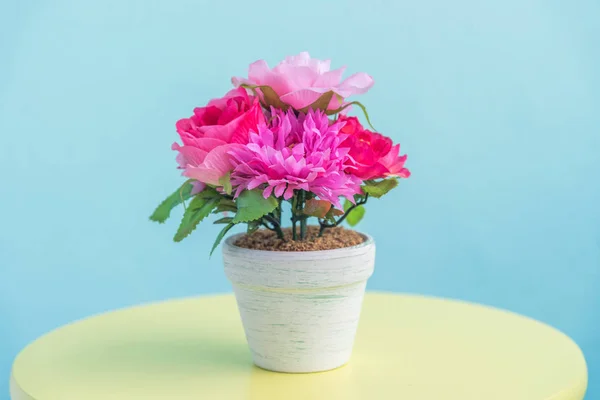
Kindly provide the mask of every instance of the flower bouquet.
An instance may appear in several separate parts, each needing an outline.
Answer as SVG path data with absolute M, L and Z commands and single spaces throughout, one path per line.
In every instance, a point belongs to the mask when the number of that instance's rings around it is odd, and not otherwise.
M 342 81 L 343 68 L 330 71 L 330 62 L 314 59 L 304 52 L 287 58 L 271 70 L 263 59 L 250 65 L 247 78 L 232 78 L 234 89 L 203 107 L 195 108 L 193 116 L 178 121 L 175 126 L 183 144 L 173 144 L 179 167 L 188 180 L 157 207 L 150 219 L 162 224 L 175 206 L 183 205 L 185 212 L 173 240 L 181 241 L 211 214 L 222 214 L 213 223 L 224 225 L 213 245 L 211 254 L 234 225 L 246 224 L 246 233 L 232 236 L 224 241 L 223 256 L 226 275 L 232 283 L 247 339 L 256 365 L 269 370 L 285 372 L 311 372 L 329 370 L 345 364 L 350 357 L 367 280 L 374 270 L 375 242 L 367 235 L 340 226 L 344 221 L 354 227 L 364 216 L 367 199 L 381 197 L 397 186 L 399 179 L 410 177 L 405 165 L 406 155 L 400 155 L 400 146 L 373 129 L 364 106 L 357 101 L 347 102 L 348 97 L 367 92 L 375 82 L 368 74 L 357 73 Z M 365 128 L 357 117 L 346 115 L 351 105 L 361 108 L 371 130 Z

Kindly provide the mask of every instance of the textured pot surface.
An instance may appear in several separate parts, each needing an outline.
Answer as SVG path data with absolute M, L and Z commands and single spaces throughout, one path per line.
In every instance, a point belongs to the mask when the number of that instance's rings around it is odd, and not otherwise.
M 245 249 L 232 245 L 239 235 L 228 238 L 223 247 L 223 258 L 226 276 L 232 283 L 242 321 L 255 364 L 265 369 L 282 372 L 316 372 L 336 368 L 346 363 L 350 358 L 367 280 L 373 273 L 375 257 L 375 245 L 373 239 L 365 235 L 367 241 L 357 246 L 333 250 L 300 252 L 281 252 Z

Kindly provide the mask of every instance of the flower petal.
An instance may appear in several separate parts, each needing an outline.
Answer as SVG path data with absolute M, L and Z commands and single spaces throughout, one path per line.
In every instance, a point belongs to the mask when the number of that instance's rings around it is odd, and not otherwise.
M 315 71 L 320 74 L 327 72 L 330 68 L 330 60 L 322 60 L 311 58 L 309 52 L 302 52 L 297 55 L 293 56 L 288 56 L 277 66 L 284 64 L 289 64 L 299 66 L 307 66 Z
M 255 83 L 259 84 L 263 84 L 266 78 L 271 74 L 271 70 L 265 60 L 258 60 L 249 65 L 248 74 L 248 80 Z
M 334 87 L 340 84 L 341 79 L 346 67 L 341 67 L 341 68 L 331 71 L 326 72 L 322 74 L 314 81 L 313 85 L 314 87 L 325 88 L 329 89 Z
M 263 193 L 263 197 L 266 199 L 271 196 L 271 194 L 273 190 L 273 186 L 268 186 L 264 189 Z
M 230 143 L 248 144 L 249 136 L 250 132 L 257 132 L 257 127 L 265 123 L 264 114 L 257 98 L 250 110 L 236 121 L 237 126 L 235 126 L 230 138 Z
M 248 143 L 248 137 L 251 131 L 255 131 L 258 125 L 264 122 L 264 115 L 257 98 L 250 109 L 225 125 L 216 125 L 208 127 L 205 127 L 204 138 L 217 139 L 226 143 L 237 143 L 244 144 Z
M 184 171 L 183 175 L 189 178 L 197 180 L 208 184 L 215 185 L 219 185 L 219 179 L 225 174 L 220 174 L 220 172 L 211 168 L 210 169 L 203 165 L 195 167 L 189 167 Z
M 242 146 L 238 144 L 228 144 L 217 147 L 207 154 L 201 165 L 195 166 L 188 166 L 183 174 L 188 177 L 208 184 L 219 185 L 219 179 L 233 169 L 230 152 Z
M 177 143 L 173 143 L 171 149 L 179 152 L 176 159 L 178 164 L 179 164 L 179 168 L 186 168 L 188 165 L 197 166 L 202 164 L 207 154 L 207 151 L 191 146 L 181 146 Z
M 285 78 L 287 82 L 287 91 L 294 91 L 317 86 L 313 83 L 319 78 L 319 73 L 308 66 L 296 66 L 288 64 L 282 64 L 274 70 L 278 75 Z M 279 91 L 278 94 L 282 95 Z
M 331 124 L 325 112 L 312 110 L 307 114 L 296 115 L 293 111 L 271 110 L 271 119 L 259 128 L 257 132 L 250 135 L 248 145 L 240 146 L 241 150 L 232 151 L 234 169 L 231 174 L 231 181 L 237 192 L 255 188 L 259 180 L 272 189 L 263 189 L 263 194 L 273 194 L 278 197 L 291 198 L 296 190 L 300 189 L 310 191 L 318 197 L 339 205 L 339 196 L 352 196 L 360 192 L 361 180 L 349 173 L 343 173 L 350 161 L 348 147 L 339 148 L 346 135 L 340 136 L 339 131 L 341 124 Z
M 400 149 L 400 145 L 398 144 L 392 147 L 392 148 L 386 156 L 380 159 L 380 163 L 384 165 L 388 171 L 385 175 L 388 176 L 397 176 L 403 178 L 408 178 L 410 175 L 410 171 L 404 167 L 405 162 L 408 156 L 406 155 L 399 156 Z
M 228 143 L 220 139 L 203 137 L 204 138 L 195 138 L 190 141 L 190 145 L 204 151 L 209 152 L 215 148 L 224 145 Z
M 275 187 L 275 196 L 278 197 L 282 196 L 286 188 L 286 184 L 284 183 L 280 184 Z
M 304 89 L 288 93 L 280 97 L 280 100 L 296 109 L 301 109 L 310 105 L 316 101 L 322 94 L 318 91 L 311 89 Z
M 363 180 L 366 180 L 382 178 L 390 172 L 387 167 L 383 165 L 379 162 L 372 165 L 366 165 L 356 164 L 356 170 L 352 170 L 352 174 L 357 177 Z
M 232 77 L 231 80 L 232 83 L 236 88 L 242 85 L 243 84 L 254 84 L 250 80 L 246 78 L 236 77 Z
M 196 181 L 192 181 L 191 183 L 193 188 L 192 189 L 191 193 L 190 193 L 192 196 L 201 192 L 206 188 L 206 184 L 202 182 Z
M 373 78 L 369 75 L 361 72 L 362 73 L 356 73 L 352 75 L 343 81 L 336 89 L 336 93 L 340 94 L 344 98 L 348 97 L 352 95 L 361 94 L 365 93 L 373 86 L 374 82 Z
M 291 185 L 288 185 L 286 191 L 285 189 L 284 198 L 286 200 L 288 200 L 293 197 L 294 189 L 295 188 Z

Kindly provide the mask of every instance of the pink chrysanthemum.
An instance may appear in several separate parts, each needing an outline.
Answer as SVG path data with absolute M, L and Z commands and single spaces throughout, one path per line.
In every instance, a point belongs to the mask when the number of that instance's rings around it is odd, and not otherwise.
M 344 172 L 350 162 L 347 147 L 339 147 L 347 135 L 338 133 L 343 123 L 331 123 L 323 112 L 310 110 L 307 114 L 296 115 L 291 111 L 286 112 L 272 109 L 271 121 L 269 125 L 263 123 L 258 126 L 257 133 L 251 131 L 249 144 L 244 148 L 237 148 L 231 151 L 234 169 L 231 175 L 231 181 L 236 190 L 236 197 L 244 190 L 262 188 L 265 198 L 274 193 L 276 197 L 282 197 L 287 200 L 293 196 L 295 190 L 311 191 L 321 199 L 329 201 L 336 207 L 341 208 L 339 197 L 343 196 L 353 202 L 353 196 L 361 191 L 360 186 L 362 180 Z

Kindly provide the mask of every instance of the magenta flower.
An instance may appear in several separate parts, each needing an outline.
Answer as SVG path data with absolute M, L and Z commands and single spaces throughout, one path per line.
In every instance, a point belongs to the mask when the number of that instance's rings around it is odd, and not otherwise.
M 342 196 L 354 202 L 353 196 L 361 192 L 360 185 L 362 181 L 354 176 L 343 172 L 350 160 L 347 148 L 339 147 L 347 135 L 339 134 L 342 123 L 331 123 L 323 112 L 310 110 L 307 114 L 301 114 L 297 117 L 292 111 L 284 112 L 272 108 L 271 125 L 259 124 L 257 132 L 250 132 L 250 143 L 245 147 L 237 147 L 230 151 L 234 168 L 230 177 L 237 197 L 243 190 L 262 189 L 265 198 L 269 197 L 272 193 L 287 200 L 293 196 L 295 190 L 311 191 L 321 199 L 331 202 L 336 207 L 341 208 L 339 197 Z
M 296 109 L 301 109 L 310 105 L 325 93 L 332 91 L 338 96 L 334 95 L 326 109 L 331 110 L 337 109 L 342 105 L 343 99 L 353 95 L 366 93 L 374 84 L 372 77 L 365 73 L 356 73 L 341 82 L 345 67 L 330 71 L 330 60 L 320 60 L 311 58 L 308 52 L 303 52 L 295 56 L 289 56 L 272 69 L 267 64 L 263 59 L 249 65 L 248 78 L 231 78 L 236 87 L 243 83 L 248 84 L 271 87 L 280 98 L 282 102 L 291 106 Z
M 340 132 L 347 135 L 347 137 L 341 146 L 350 147 L 349 154 L 353 161 L 352 166 L 346 171 L 364 180 L 378 179 L 393 176 L 407 179 L 410 175 L 410 171 L 403 167 L 408 156 L 404 155 L 400 156 L 400 144 L 394 145 L 391 138 L 385 136 L 379 133 L 370 131 L 364 128 L 356 117 L 349 117 L 341 114 L 337 120 L 345 123 Z
M 184 170 L 183 175 L 206 184 L 219 185 L 219 179 L 232 169 L 229 152 L 232 148 L 244 146 L 248 141 L 248 134 L 250 130 L 255 130 L 257 125 L 264 120 L 263 112 L 257 99 L 248 95 L 245 89 L 239 88 L 230 91 L 222 98 L 211 100 L 207 106 L 195 108 L 193 116 L 177 121 L 176 127 L 184 146 L 174 143 L 172 149 L 178 151 L 177 160 L 180 169 Z M 203 189 L 203 185 L 195 185 L 195 192 Z

